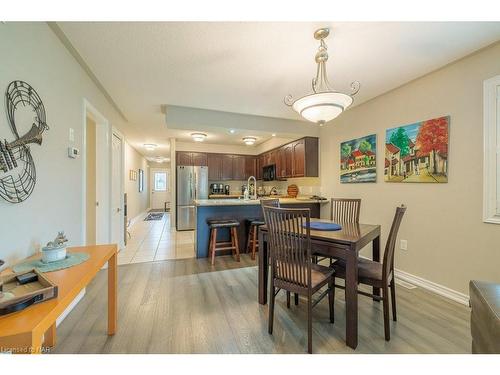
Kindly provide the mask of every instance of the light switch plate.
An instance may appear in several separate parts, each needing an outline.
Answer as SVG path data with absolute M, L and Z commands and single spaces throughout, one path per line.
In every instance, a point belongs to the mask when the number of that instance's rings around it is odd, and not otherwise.
M 401 250 L 405 250 L 406 252 L 407 248 L 407 240 L 400 240 L 400 248 Z
M 69 140 L 70 142 L 74 142 L 74 130 L 73 128 L 69 128 Z

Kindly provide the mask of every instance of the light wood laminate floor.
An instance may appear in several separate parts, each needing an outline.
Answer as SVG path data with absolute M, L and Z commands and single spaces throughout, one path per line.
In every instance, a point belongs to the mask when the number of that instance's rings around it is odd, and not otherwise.
M 284 291 L 278 294 L 273 336 L 267 333 L 268 307 L 257 303 L 257 268 L 246 254 L 238 264 L 230 257 L 217 257 L 215 267 L 211 267 L 205 259 L 189 259 L 125 265 L 119 267 L 119 290 L 118 331 L 114 337 L 106 336 L 106 308 L 107 292 L 106 273 L 102 270 L 89 287 L 84 298 L 58 328 L 58 342 L 54 353 L 305 353 L 307 345 L 306 308 L 305 300 L 287 310 Z M 359 345 L 355 351 L 345 346 L 345 307 L 343 291 L 337 289 L 335 305 L 335 325 L 329 324 L 326 298 L 313 311 L 313 353 L 470 353 L 469 308 L 418 288 L 410 290 L 397 286 L 398 322 L 391 322 L 391 342 L 385 342 L 383 332 L 382 304 L 359 295 Z

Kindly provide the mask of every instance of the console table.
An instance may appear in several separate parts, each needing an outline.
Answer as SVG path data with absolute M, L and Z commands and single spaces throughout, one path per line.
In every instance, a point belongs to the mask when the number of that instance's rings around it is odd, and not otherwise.
M 56 340 L 56 319 L 60 316 L 76 297 L 94 278 L 104 265 L 108 262 L 108 305 L 107 309 L 108 327 L 108 335 L 114 335 L 117 328 L 117 245 L 98 245 L 92 246 L 67 248 L 69 252 L 85 252 L 89 254 L 89 259 L 85 262 L 69 268 L 43 274 L 58 287 L 58 297 L 29 307 L 19 312 L 0 317 L 0 351 L 10 351 L 14 353 L 42 353 L 47 348 L 55 346 Z M 2 274 L 13 272 L 7 268 Z

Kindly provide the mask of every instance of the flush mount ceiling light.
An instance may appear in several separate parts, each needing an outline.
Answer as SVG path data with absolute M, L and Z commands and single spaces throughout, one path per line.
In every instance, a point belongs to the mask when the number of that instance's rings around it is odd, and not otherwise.
M 232 135 L 233 133 L 234 135 L 235 131 L 234 129 L 230 129 L 229 131 Z
M 255 137 L 244 137 L 243 140 L 246 145 L 252 145 L 256 142 L 257 138 Z
M 145 150 L 152 151 L 153 151 L 159 146 L 155 144 L 145 144 L 143 146 L 147 149 Z
M 326 63 L 328 59 L 327 47 L 324 40 L 329 34 L 329 28 L 323 28 L 317 30 L 314 34 L 314 38 L 320 41 L 320 45 L 315 56 L 315 60 L 317 64 L 317 69 L 316 76 L 312 81 L 313 94 L 304 96 L 296 100 L 290 95 L 286 96 L 284 100 L 285 104 L 292 107 L 298 113 L 307 120 L 322 125 L 327 122 L 332 120 L 338 116 L 352 104 L 354 95 L 360 90 L 360 83 L 356 81 L 351 83 L 351 94 L 346 94 L 335 91 L 330 87 L 326 71 Z
M 203 142 L 207 137 L 207 135 L 203 133 L 192 133 L 191 135 L 192 139 L 196 142 Z

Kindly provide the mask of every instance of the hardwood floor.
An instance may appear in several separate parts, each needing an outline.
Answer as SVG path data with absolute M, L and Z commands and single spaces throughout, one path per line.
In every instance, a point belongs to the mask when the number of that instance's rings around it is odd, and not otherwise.
M 215 267 L 211 267 L 206 259 L 191 259 L 124 265 L 119 267 L 118 332 L 113 338 L 106 335 L 106 273 L 102 271 L 88 289 L 85 297 L 57 329 L 58 341 L 54 353 L 305 353 L 307 348 L 306 305 L 304 300 L 287 310 L 285 292 L 278 293 L 275 310 L 274 335 L 267 334 L 268 307 L 257 304 L 257 269 L 254 262 L 245 253 L 239 264 L 230 257 L 217 257 Z M 335 305 L 335 325 L 330 324 L 328 318 L 328 304 L 326 298 L 315 308 L 313 314 L 313 353 L 470 353 L 469 308 L 418 288 L 410 290 L 399 286 L 397 290 L 398 304 L 398 322 L 391 321 L 391 342 L 384 341 L 382 310 L 382 304 L 365 297 L 359 296 L 359 344 L 355 352 L 345 345 L 345 308 L 343 291 L 337 290 Z

